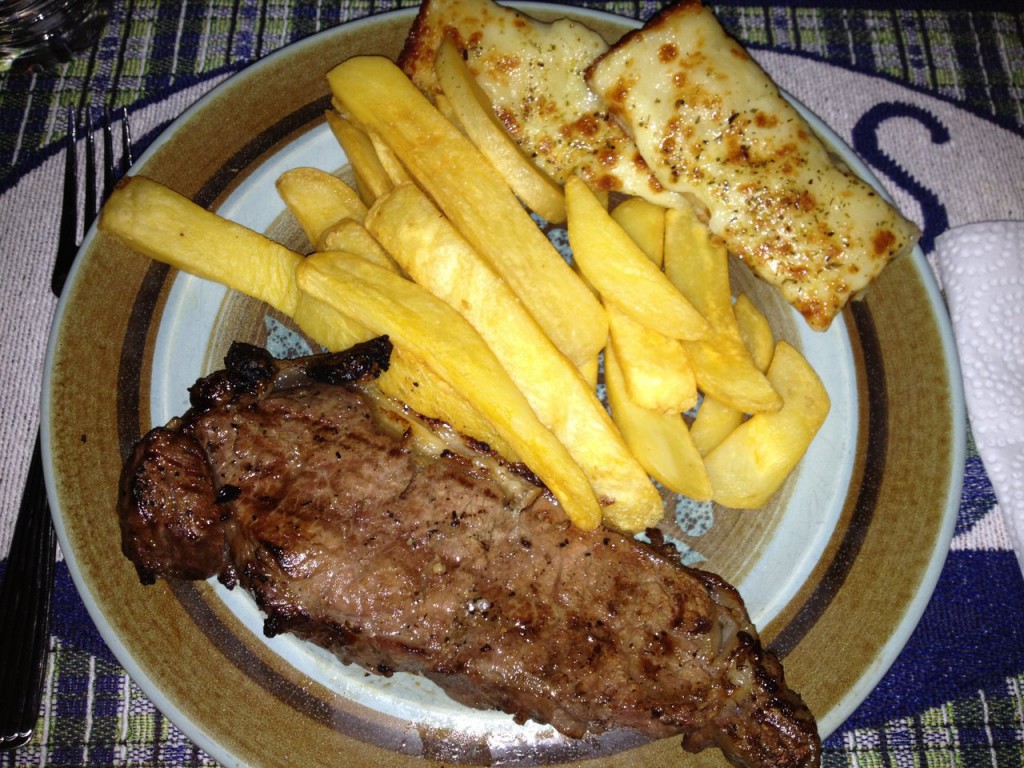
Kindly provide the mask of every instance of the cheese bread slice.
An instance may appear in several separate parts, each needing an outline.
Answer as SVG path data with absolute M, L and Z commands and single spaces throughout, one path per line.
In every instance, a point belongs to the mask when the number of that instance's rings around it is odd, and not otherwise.
M 488 0 L 424 0 L 399 59 L 399 65 L 422 91 L 435 97 L 443 92 L 434 71 L 435 56 L 445 35 L 455 43 L 475 79 L 489 99 L 497 117 L 522 150 L 535 161 L 539 168 L 561 185 L 571 175 L 580 175 L 594 191 L 617 191 L 646 198 L 670 207 L 686 202 L 676 195 L 665 190 L 647 167 L 627 133 L 607 112 L 585 82 L 584 73 L 593 60 L 608 49 L 608 43 L 595 31 L 578 22 L 566 19 L 546 23 Z
M 815 330 L 826 330 L 851 297 L 861 293 L 895 255 L 911 250 L 919 235 L 917 227 L 905 219 L 871 187 L 835 161 L 817 135 L 741 45 L 727 35 L 711 11 L 696 0 L 686 0 L 655 17 L 643 29 L 629 34 L 597 59 L 587 72 L 588 81 L 609 112 L 617 117 L 632 136 L 642 156 L 664 187 L 692 199 L 707 217 L 709 228 L 761 278 L 775 285 Z

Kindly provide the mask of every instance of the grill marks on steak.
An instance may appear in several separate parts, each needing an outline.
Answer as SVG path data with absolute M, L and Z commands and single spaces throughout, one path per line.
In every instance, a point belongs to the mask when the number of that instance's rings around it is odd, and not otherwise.
M 193 408 L 184 416 L 144 437 L 124 466 L 119 510 L 125 551 L 143 579 L 217 577 L 250 590 L 266 617 L 265 633 L 291 632 L 330 650 L 343 660 L 386 675 L 399 670 L 426 675 L 464 705 L 508 711 L 520 721 L 534 719 L 575 737 L 623 726 L 657 737 L 679 734 L 690 751 L 717 744 L 737 764 L 783 766 L 817 764 L 819 745 L 813 716 L 786 684 L 777 659 L 762 648 L 738 594 L 717 575 L 679 566 L 677 555 L 612 531 L 575 529 L 550 497 L 509 483 L 470 452 L 417 450 L 412 425 L 382 411 L 378 400 L 354 386 L 323 383 L 364 380 L 386 366 L 386 339 L 375 347 L 292 362 L 276 361 L 255 348 L 234 348 L 235 362 L 193 386 Z M 237 380 L 233 369 L 261 373 Z

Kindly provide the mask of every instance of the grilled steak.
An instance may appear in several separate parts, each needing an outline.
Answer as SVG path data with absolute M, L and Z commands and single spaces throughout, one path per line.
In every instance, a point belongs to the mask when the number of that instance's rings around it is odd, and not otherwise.
M 251 591 L 265 616 L 266 635 L 290 632 L 330 650 L 342 660 L 384 675 L 400 670 L 425 675 L 466 706 L 501 710 L 551 725 L 571 737 L 628 726 L 657 738 L 681 733 L 685 749 L 696 751 L 715 744 L 736 764 L 755 766 L 815 765 L 820 746 L 813 716 L 785 683 L 780 663 L 761 644 L 737 592 L 712 573 L 682 567 L 673 552 L 609 530 L 579 531 L 542 490 L 503 468 L 478 446 L 438 449 L 413 415 L 385 408 L 369 380 L 386 367 L 389 344 L 384 337 L 341 354 L 278 362 L 260 349 L 237 344 L 228 355 L 227 368 L 197 382 L 187 414 L 145 435 L 124 465 L 119 508 L 124 550 L 145 583 L 159 577 L 197 579 L 213 577 Z

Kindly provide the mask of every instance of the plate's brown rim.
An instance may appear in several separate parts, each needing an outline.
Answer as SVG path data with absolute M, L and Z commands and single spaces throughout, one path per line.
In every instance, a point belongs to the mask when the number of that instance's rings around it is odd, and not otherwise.
M 149 270 L 145 283 L 150 298 L 137 300 L 133 308 L 133 318 L 128 322 L 134 336 L 126 338 L 121 355 L 121 366 L 127 388 L 134 391 L 136 401 L 127 400 L 119 403 L 118 414 L 119 437 L 122 449 L 131 444 L 139 433 L 138 417 L 140 405 L 137 400 L 138 386 L 131 386 L 131 376 L 137 376 L 138 348 L 127 354 L 127 347 L 141 342 L 144 346 L 149 336 L 148 322 L 140 323 L 141 315 L 151 300 L 154 307 L 168 275 L 166 268 L 155 266 Z M 820 616 L 831 600 L 827 596 L 816 594 L 806 601 L 795 619 L 789 621 L 776 634 L 775 647 L 784 654 L 800 643 L 800 639 L 814 626 L 808 617 L 814 615 Z M 281 136 L 300 127 L 303 122 L 312 119 L 314 108 L 311 104 L 303 117 L 297 118 L 292 114 L 281 120 L 274 131 L 264 132 L 253 138 L 243 155 L 253 158 L 275 144 Z M 846 530 L 852 537 L 848 543 L 839 547 L 845 554 L 832 560 L 832 573 L 842 575 L 852 563 L 859 544 L 856 537 L 867 534 L 862 525 L 854 525 Z M 870 308 L 853 309 L 854 324 L 862 344 L 866 338 L 868 348 L 878 346 L 873 331 Z M 219 197 L 235 181 L 229 173 L 219 178 L 213 177 L 205 183 L 196 198 L 208 204 Z M 604 14 L 609 17 L 609 23 L 629 24 L 631 20 Z M 871 412 L 876 415 L 884 412 L 884 396 L 880 408 Z M 388 15 L 411 15 L 408 9 Z M 830 581 L 838 587 L 842 580 L 834 578 Z M 868 451 L 873 441 L 867 440 Z
M 280 698 L 313 720 L 342 728 L 352 736 L 359 732 L 359 722 L 340 717 L 328 701 L 282 677 L 273 667 L 262 662 L 249 643 L 241 642 L 219 613 L 210 609 L 208 592 L 193 583 L 173 584 L 172 591 L 195 625 L 214 642 L 225 657 L 248 675 L 267 692 Z M 120 380 L 127 386 L 120 390 L 118 417 L 121 455 L 128 455 L 144 428 L 140 417 L 138 360 L 151 358 L 152 336 L 162 293 L 168 290 L 175 273 L 156 262 L 147 271 L 146 280 L 132 307 L 131 333 L 122 347 Z M 769 647 L 783 659 L 814 625 L 838 592 L 871 524 L 878 483 L 868 480 L 860 482 L 852 519 L 842 529 L 825 577 L 817 581 L 813 593 L 784 625 L 778 629 Z M 322 105 L 315 110 L 305 108 L 282 119 L 253 139 L 225 163 L 225 167 L 242 168 L 296 131 L 319 121 Z M 869 420 L 858 441 L 867 453 L 861 464 L 877 466 L 884 464 L 887 405 L 884 383 L 866 389 Z M 869 310 L 862 303 L 851 310 L 864 360 L 859 366 L 878 371 L 881 365 L 881 355 Z M 238 174 L 218 173 L 204 185 L 198 198 L 212 201 L 221 198 L 228 188 L 238 183 Z M 560 758 L 556 747 L 548 757 Z

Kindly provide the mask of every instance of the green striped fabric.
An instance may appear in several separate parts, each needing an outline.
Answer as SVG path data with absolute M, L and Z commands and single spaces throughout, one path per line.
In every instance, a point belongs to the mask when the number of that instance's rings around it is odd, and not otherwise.
M 400 7 L 417 5 L 417 0 L 355 0 L 329 3 L 316 0 L 117 0 L 96 49 L 50 72 L 0 72 L 0 194 L 59 150 L 67 106 L 137 106 L 160 101 L 187 88 L 233 72 L 290 43 L 346 21 Z M 955 103 L 1018 134 L 1024 134 L 1024 11 L 976 10 L 967 2 L 956 10 L 889 9 L 823 1 L 821 7 L 724 3 L 714 5 L 725 27 L 749 46 L 795 53 L 886 78 Z M 58 570 L 56 623 L 40 726 L 33 743 L 13 753 L 0 753 L 0 766 L 212 766 L 217 765 L 166 719 L 132 682 L 105 647 L 77 597 L 65 567 Z M 886 689 L 886 705 L 855 719 L 824 744 L 825 766 L 1001 766 L 1024 766 L 1024 670 L 1016 668 L 991 680 L 957 686 L 958 694 L 946 701 L 916 706 L 935 669 L 901 670 L 899 680 L 916 680 L 916 693 Z M 961 583 L 1000 589 L 1008 572 L 1019 576 L 1012 556 L 993 558 L 991 552 L 961 552 L 950 558 L 948 595 L 927 627 L 937 634 L 921 641 L 934 646 L 941 632 L 974 632 L 976 626 L 945 621 Z M 958 532 L 966 529 L 995 506 L 991 489 L 972 445 Z M 585 5 L 640 19 L 651 17 L 662 6 L 647 0 L 593 0 Z M 1017 585 L 1013 605 L 1024 603 Z
M 0 128 L 0 190 L 8 188 L 21 165 L 47 149 L 63 130 L 63 110 L 67 105 L 104 104 L 117 107 L 155 99 L 214 74 L 234 71 L 287 44 L 342 22 L 417 3 L 413 0 L 329 4 L 308 0 L 177 2 L 139 0 L 116 4 L 96 50 L 51 73 L 0 73 L 0 108 L 7 117 Z M 716 8 L 724 26 L 748 45 L 797 52 L 867 72 L 879 73 L 966 105 L 1011 127 L 1024 127 L 1024 27 L 1020 12 L 993 12 L 859 9 L 846 7 L 819 8 L 771 6 L 725 5 Z M 639 0 L 588 2 L 587 6 L 646 20 L 660 6 Z

